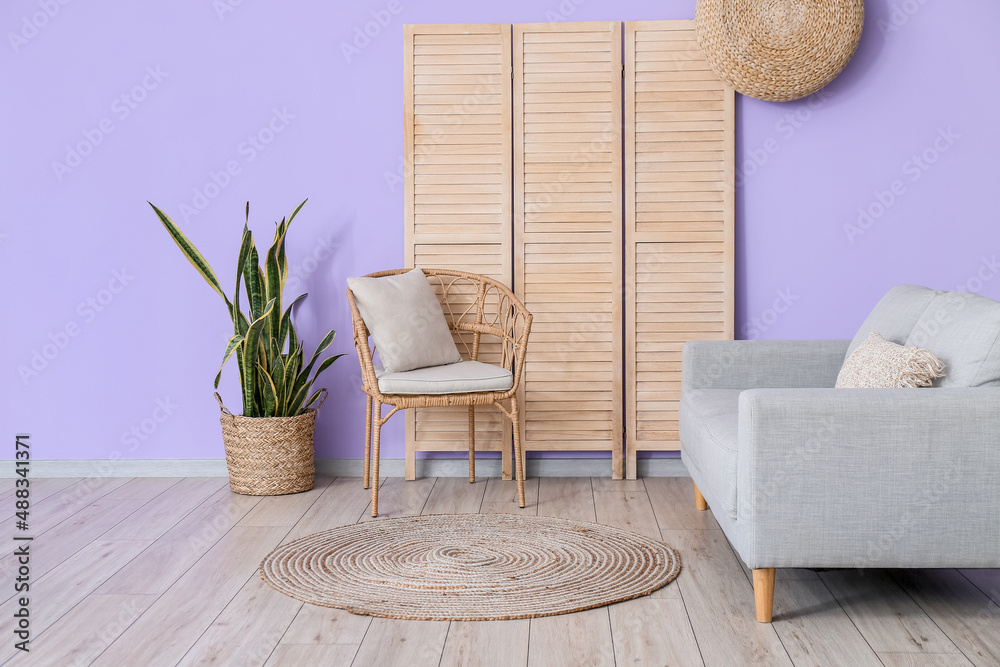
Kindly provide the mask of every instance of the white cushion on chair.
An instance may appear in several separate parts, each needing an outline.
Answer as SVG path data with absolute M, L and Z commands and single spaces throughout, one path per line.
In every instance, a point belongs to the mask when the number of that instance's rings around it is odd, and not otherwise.
M 348 285 L 354 295 L 360 314 L 371 334 L 383 365 L 391 373 L 460 362 L 461 357 L 451 333 L 438 298 L 420 267 L 406 273 L 376 278 L 347 278 Z
M 448 394 L 499 391 L 509 390 L 513 385 L 513 377 L 510 371 L 500 367 L 475 361 L 463 361 L 458 363 L 424 368 L 403 372 L 388 372 L 376 366 L 379 389 L 383 394 Z

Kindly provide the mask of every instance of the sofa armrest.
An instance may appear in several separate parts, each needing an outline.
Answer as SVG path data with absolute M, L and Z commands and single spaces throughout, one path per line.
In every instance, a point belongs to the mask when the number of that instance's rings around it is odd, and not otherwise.
M 682 389 L 746 389 L 762 387 L 791 388 L 808 387 L 834 387 L 850 340 L 733 341 L 700 340 L 687 342 L 683 347 L 682 360 Z
M 752 389 L 740 395 L 737 454 L 737 548 L 749 567 L 1000 567 L 1000 388 L 924 389 Z

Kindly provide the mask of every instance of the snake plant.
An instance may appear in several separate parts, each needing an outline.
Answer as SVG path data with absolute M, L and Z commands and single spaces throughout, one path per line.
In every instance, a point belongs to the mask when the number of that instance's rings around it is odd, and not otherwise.
M 223 298 L 233 323 L 234 333 L 227 343 L 223 361 L 214 383 L 217 389 L 225 363 L 235 352 L 239 368 L 243 402 L 243 417 L 278 417 L 298 415 L 310 407 L 320 396 L 322 389 L 308 394 L 317 377 L 343 354 L 328 357 L 312 373 L 318 358 L 334 341 L 335 331 L 328 332 L 306 365 L 302 342 L 298 338 L 292 318 L 292 310 L 307 294 L 299 295 L 282 311 L 282 294 L 288 273 L 288 265 L 285 253 L 285 239 L 289 226 L 307 201 L 303 201 L 288 218 L 277 224 L 272 244 L 261 267 L 253 236 L 248 226 L 249 206 L 248 202 L 236 270 L 236 282 L 233 300 L 229 299 L 211 267 L 199 251 L 164 212 L 150 203 L 157 216 L 185 256 L 211 287 Z M 241 306 L 241 289 L 245 295 L 247 304 L 245 310 Z

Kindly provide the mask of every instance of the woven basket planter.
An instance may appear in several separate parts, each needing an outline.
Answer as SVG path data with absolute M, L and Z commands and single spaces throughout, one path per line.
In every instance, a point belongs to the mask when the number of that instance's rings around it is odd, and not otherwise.
M 221 423 L 231 490 L 240 494 L 261 496 L 299 493 L 313 488 L 315 476 L 314 449 L 314 428 L 317 409 L 310 409 L 295 417 L 256 418 L 233 414 L 223 406 L 220 396 L 216 394 L 221 410 Z

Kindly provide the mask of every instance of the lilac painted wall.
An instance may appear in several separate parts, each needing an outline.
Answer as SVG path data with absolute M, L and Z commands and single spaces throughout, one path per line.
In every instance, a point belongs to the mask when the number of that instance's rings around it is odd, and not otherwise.
M 224 455 L 210 386 L 230 326 L 222 304 L 182 258 L 144 202 L 150 199 L 173 215 L 223 276 L 232 276 L 243 202 L 252 200 L 252 227 L 262 236 L 303 198 L 310 198 L 289 239 L 293 291 L 311 293 L 298 315 L 300 330 L 313 346 L 326 328 L 339 330 L 335 350 L 352 353 L 344 277 L 399 265 L 402 257 L 402 189 L 393 177 L 402 159 L 402 27 L 404 23 L 475 22 L 691 18 L 694 0 L 565 0 L 480 3 L 453 0 L 267 3 L 260 0 L 77 3 L 66 0 L 11 0 L 0 7 L 0 205 L 0 273 L 4 286 L 2 432 L 32 431 L 36 458 L 204 458 Z M 1000 5 L 984 2 L 868 1 L 868 21 L 859 53 L 841 77 L 813 100 L 778 104 L 738 100 L 738 329 L 744 338 L 850 337 L 877 298 L 894 283 L 912 282 L 950 289 L 962 285 L 998 299 L 1000 238 L 994 199 L 1000 139 L 997 123 Z M 332 394 L 318 419 L 318 456 L 360 456 L 363 417 L 357 362 L 348 356 L 324 376 Z M 386 427 L 385 456 L 402 456 L 402 418 Z M 344 49 L 374 18 L 387 24 L 345 56 Z M 239 407 L 234 369 L 223 381 L 222 394 L 233 408 Z M 858 227 L 859 207 L 872 217 Z

